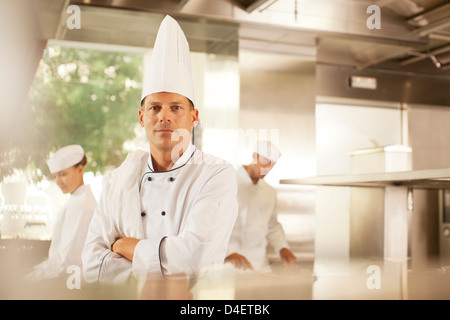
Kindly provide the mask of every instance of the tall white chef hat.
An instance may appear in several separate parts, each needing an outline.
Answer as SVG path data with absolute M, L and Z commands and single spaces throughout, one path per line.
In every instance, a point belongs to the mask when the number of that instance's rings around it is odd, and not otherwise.
M 145 97 L 151 94 L 161 92 L 167 92 L 176 93 L 185 96 L 195 104 L 193 85 L 190 62 L 190 51 L 188 42 L 183 31 L 177 22 L 171 17 L 167 15 L 163 20 L 160 26 L 155 42 L 148 70 L 145 73 L 141 100 L 141 104 Z
M 84 156 L 84 152 L 83 148 L 79 145 L 68 145 L 63 147 L 57 151 L 51 156 L 47 162 L 49 169 L 52 174 L 68 168 L 75 165 L 81 161 Z
M 259 140 L 256 145 L 255 149 L 255 153 L 259 154 L 259 155 L 276 162 L 281 156 L 280 150 L 274 144 L 269 141 L 263 140 Z

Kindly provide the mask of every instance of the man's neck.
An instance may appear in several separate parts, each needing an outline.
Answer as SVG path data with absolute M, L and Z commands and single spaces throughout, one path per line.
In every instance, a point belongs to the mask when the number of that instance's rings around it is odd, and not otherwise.
M 169 148 L 167 149 L 151 148 L 151 157 L 152 161 L 153 169 L 155 172 L 159 172 L 168 171 L 172 169 L 174 165 L 177 161 L 183 154 L 185 150 L 181 148 L 179 152 L 178 157 L 173 157 L 173 150 Z
M 257 184 L 259 180 L 259 177 L 254 175 L 253 170 L 253 165 L 249 164 L 251 165 L 244 166 L 244 167 L 246 170 L 248 174 L 251 179 L 253 184 Z
M 165 152 L 157 151 L 152 150 L 151 155 L 153 170 L 156 172 L 168 171 L 172 169 L 176 160 L 172 158 L 171 152 L 169 151 Z
M 168 161 L 162 160 L 157 160 L 157 158 L 152 155 L 152 159 L 153 169 L 155 172 L 160 172 L 167 171 L 171 170 L 174 164 L 172 161 L 173 160 Z

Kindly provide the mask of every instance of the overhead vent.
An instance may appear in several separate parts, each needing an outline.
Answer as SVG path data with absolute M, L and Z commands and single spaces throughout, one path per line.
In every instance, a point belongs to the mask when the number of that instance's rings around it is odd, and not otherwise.
M 144 11 L 159 10 L 163 11 L 168 10 L 178 10 L 182 8 L 189 0 L 163 0 L 165 1 L 157 0 L 70 0 L 70 4 L 83 5 L 87 5 L 103 7 L 109 7 L 113 8 L 133 10 Z
M 239 6 L 245 9 L 249 13 L 253 11 L 267 2 L 271 1 L 269 0 L 234 0 Z

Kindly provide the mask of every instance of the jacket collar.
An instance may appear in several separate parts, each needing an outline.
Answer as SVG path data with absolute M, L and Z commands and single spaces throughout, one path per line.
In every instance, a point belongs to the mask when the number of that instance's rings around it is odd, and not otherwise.
M 166 172 L 175 170 L 185 165 L 192 157 L 196 150 L 196 148 L 191 142 L 182 155 L 175 163 L 173 167 L 169 170 Z M 153 166 L 151 154 L 151 149 L 150 151 L 150 155 L 148 158 L 148 162 L 147 164 L 148 168 L 151 172 L 155 172 Z

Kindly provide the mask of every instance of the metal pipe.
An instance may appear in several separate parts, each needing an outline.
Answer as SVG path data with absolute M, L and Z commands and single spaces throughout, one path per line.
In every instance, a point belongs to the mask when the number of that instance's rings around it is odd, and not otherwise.
M 403 66 L 420 61 L 427 58 L 432 58 L 429 56 L 433 56 L 436 57 L 437 55 L 445 53 L 450 51 L 450 45 L 448 45 L 437 49 L 430 51 L 432 52 L 426 53 L 408 52 L 408 54 L 413 55 L 417 56 L 416 57 L 407 59 L 399 63 Z
M 422 37 L 423 37 L 435 31 L 444 29 L 445 28 L 450 25 L 450 18 L 446 17 L 448 18 L 445 18 L 429 24 L 429 25 L 416 29 L 413 32 L 420 35 Z
M 429 35 L 429 38 L 434 40 L 438 40 L 450 42 L 450 35 L 446 35 L 437 33 L 433 33 Z

